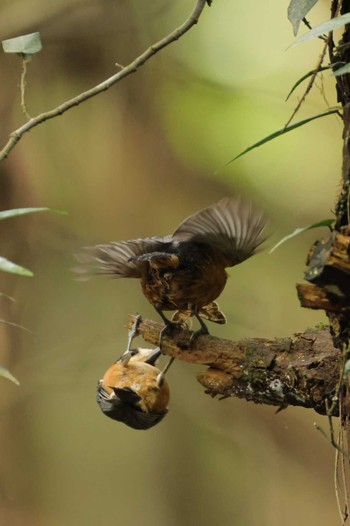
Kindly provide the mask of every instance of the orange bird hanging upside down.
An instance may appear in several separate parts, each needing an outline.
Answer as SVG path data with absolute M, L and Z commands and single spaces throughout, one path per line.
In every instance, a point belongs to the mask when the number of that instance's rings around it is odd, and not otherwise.
M 193 333 L 194 338 L 199 334 L 208 334 L 208 330 L 202 318 L 221 324 L 226 322 L 226 318 L 215 301 L 224 289 L 228 275 L 225 269 L 237 265 L 253 255 L 266 238 L 262 233 L 265 226 L 265 222 L 261 213 L 252 210 L 251 206 L 237 198 L 226 198 L 190 216 L 181 223 L 172 235 L 114 242 L 84 248 L 77 258 L 83 265 L 74 270 L 80 273 L 82 278 L 97 274 L 109 274 L 116 278 L 123 277 L 140 279 L 144 294 L 162 318 L 166 325 L 165 330 L 171 328 L 175 322 L 180 322 L 191 316 L 196 317 L 200 324 L 200 330 Z M 166 318 L 163 311 L 177 311 L 171 321 Z
M 168 412 L 167 406 L 169 401 L 169 386 L 165 377 L 165 373 L 171 362 L 161 371 L 154 365 L 161 353 L 160 348 L 148 349 L 135 348 L 130 349 L 132 341 L 137 332 L 137 327 L 141 317 L 137 316 L 132 329 L 129 333 L 129 339 L 127 350 L 112 366 L 108 368 L 103 377 L 98 383 L 97 390 L 97 401 L 103 413 L 114 420 L 120 421 L 132 428 L 146 430 L 160 422 Z

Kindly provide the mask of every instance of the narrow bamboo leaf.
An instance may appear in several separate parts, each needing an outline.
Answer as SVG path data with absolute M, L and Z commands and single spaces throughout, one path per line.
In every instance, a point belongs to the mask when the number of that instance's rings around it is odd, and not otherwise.
M 0 297 L 3 297 L 13 302 L 16 302 L 16 300 L 11 296 L 5 293 L 1 293 L 0 291 Z
M 277 248 L 290 239 L 308 230 L 320 227 L 330 227 L 334 224 L 335 220 L 335 219 L 331 218 L 333 219 L 326 219 L 316 223 L 314 223 L 305 227 L 301 227 L 296 229 L 290 234 L 281 239 L 269 252 L 269 254 L 272 254 Z
M 305 80 L 313 75 L 314 75 L 315 71 L 313 70 L 311 70 L 300 78 L 293 86 L 288 94 L 288 95 L 285 100 L 288 101 L 288 100 L 297 87 Z M 334 63 L 336 64 L 329 65 L 319 68 L 318 72 L 321 72 L 330 69 L 340 63 Z
M 348 13 L 332 19 L 317 26 L 304 35 L 295 40 L 291 47 L 295 45 L 303 43 L 311 40 L 335 30 L 345 25 L 350 23 L 350 13 Z
M 350 73 L 350 63 L 348 63 L 346 64 L 335 71 L 334 70 L 333 75 L 337 77 L 337 76 L 341 76 L 341 75 Z
M 38 52 L 42 49 L 42 45 L 39 31 L 31 34 L 22 35 L 11 39 L 3 40 L 2 43 L 3 51 L 6 53 L 18 53 L 26 55 L 30 55 L 34 54 Z
M 1 376 L 9 380 L 15 384 L 20 386 L 20 382 L 11 374 L 9 370 L 1 366 L 0 367 L 0 376 Z
M 291 1 L 288 7 L 288 17 L 293 27 L 294 36 L 296 36 L 301 22 L 306 15 L 317 2 L 319 0 L 291 0 Z
M 6 324 L 23 330 L 27 332 L 31 333 L 31 331 L 25 327 L 16 323 L 8 321 L 9 320 L 0 319 L 0 323 Z
M 67 212 L 63 210 L 57 209 L 53 209 L 46 207 L 36 207 L 34 208 L 23 208 L 0 211 L 0 220 L 27 214 L 42 212 L 48 211 L 56 213 L 63 215 L 67 215 Z
M 273 133 L 262 139 L 246 149 L 235 157 L 224 164 L 223 167 L 227 166 L 227 165 L 241 157 L 252 150 L 263 145 L 264 144 L 276 138 L 316 119 L 337 113 L 339 113 L 339 109 L 333 109 L 326 112 L 297 122 L 281 129 Z
M 0 271 L 2 271 L 16 274 L 25 276 L 29 276 L 32 277 L 33 273 L 29 270 L 14 263 L 10 261 L 3 257 L 0 257 Z

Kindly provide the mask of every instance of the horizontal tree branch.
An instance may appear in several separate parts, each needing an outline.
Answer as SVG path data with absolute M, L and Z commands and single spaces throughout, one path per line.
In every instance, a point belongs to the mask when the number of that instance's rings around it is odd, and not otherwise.
M 339 390 L 339 380 L 342 368 L 342 356 L 340 351 L 334 347 L 328 328 L 311 330 L 286 338 L 265 339 L 261 338 L 248 338 L 236 342 L 207 335 L 198 337 L 189 349 L 189 341 L 192 331 L 176 329 L 171 337 L 165 336 L 162 341 L 162 350 L 165 354 L 190 363 L 209 365 L 208 369 L 199 373 L 197 379 L 205 388 L 205 392 L 213 396 L 229 397 L 234 396 L 259 403 L 283 407 L 290 405 L 311 408 L 321 414 L 326 414 Z M 149 343 L 157 345 L 159 341 L 159 334 L 164 325 L 150 320 L 142 320 L 138 327 L 138 333 Z M 338 404 L 333 404 L 334 408 L 332 412 L 334 416 L 338 415 Z M 130 327 L 135 320 L 135 316 L 130 316 Z
M 197 0 L 193 11 L 183 24 L 174 30 L 168 35 L 158 42 L 151 46 L 126 67 L 121 67 L 120 71 L 103 82 L 92 88 L 67 101 L 55 108 L 30 119 L 27 123 L 11 133 L 9 140 L 5 146 L 0 152 L 0 160 L 5 159 L 23 136 L 26 133 L 38 125 L 48 120 L 61 115 L 70 109 L 95 96 L 106 90 L 127 76 L 135 72 L 153 56 L 161 50 L 177 40 L 197 24 L 200 16 L 208 0 Z
M 344 312 L 349 310 L 349 304 L 348 299 L 344 296 L 335 295 L 331 290 L 308 283 L 303 283 L 296 286 L 299 300 L 302 307 L 318 310 L 324 310 L 329 313 L 332 312 Z

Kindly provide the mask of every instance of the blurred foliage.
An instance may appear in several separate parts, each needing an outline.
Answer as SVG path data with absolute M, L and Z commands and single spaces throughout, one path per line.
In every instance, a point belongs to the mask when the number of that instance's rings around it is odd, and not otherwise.
M 7 379 L 17 385 L 20 385 L 20 382 L 11 374 L 9 370 L 5 368 L 0 366 L 0 376 Z M 4 320 L 0 320 L 1 322 Z
M 286 50 L 294 38 L 287 16 L 288 2 L 215 0 L 192 31 L 113 89 L 30 132 L 0 167 L 0 209 L 41 206 L 65 208 L 68 217 L 40 214 L 14 219 L 1 229 L 2 255 L 34 270 L 33 280 L 3 274 L 0 289 L 16 298 L 16 304 L 0 297 L 3 316 L 30 328 L 32 335 L 1 325 L 1 360 L 21 381 L 20 389 L 8 382 L 1 382 L 1 436 L 0 518 L 4 524 L 34 526 L 79 526 L 93 523 L 160 526 L 228 524 L 258 526 L 335 524 L 337 514 L 333 490 L 333 449 L 313 427 L 314 420 L 327 429 L 325 419 L 306 410 L 288 409 L 275 416 L 273 408 L 256 406 L 234 398 L 220 402 L 205 396 L 195 378 L 197 368 L 178 362 L 170 371 L 171 398 L 169 415 L 160 425 L 144 433 L 135 431 L 102 416 L 95 402 L 95 385 L 109 364 L 117 358 L 126 345 L 127 313 L 141 312 L 146 318 L 155 316 L 136 281 L 99 279 L 86 283 L 75 282 L 69 269 L 75 264 L 72 254 L 84 244 L 170 233 L 184 217 L 226 195 L 241 193 L 262 208 L 270 218 L 271 246 L 301 224 L 310 224 L 329 216 L 335 202 L 341 163 L 341 122 L 335 117 L 319 120 L 260 148 L 214 175 L 218 166 L 287 121 L 301 93 L 295 92 L 286 104 L 284 100 L 295 80 L 314 67 L 320 50 L 318 41 Z M 26 103 L 32 115 L 48 110 L 115 73 L 115 63 L 125 64 L 184 20 L 194 3 L 183 0 L 170 3 L 159 0 L 64 0 L 55 3 L 42 0 L 3 0 L 0 7 L 1 40 L 40 30 L 44 49 L 28 69 Z M 294 284 L 302 280 L 305 258 L 318 233 L 311 230 L 271 255 L 266 251 L 230 271 L 231 278 L 219 302 L 229 321 L 225 327 L 211 327 L 212 333 L 228 338 L 288 336 L 325 319 L 322 314 L 300 309 Z M 18 62 L 14 56 L 1 54 L 2 89 L 0 93 L 1 143 L 21 121 Z M 334 80 L 326 71 L 299 113 L 299 120 L 324 111 L 335 103 Z M 313 26 L 328 18 L 328 2 L 318 3 L 312 10 Z
M 53 211 L 58 213 L 65 214 L 65 211 L 57 210 L 51 210 L 46 207 L 41 207 L 39 208 L 25 208 L 6 210 L 0 212 L 0 220 L 2 220 L 23 215 L 47 211 Z M 33 273 L 31 271 L 12 262 L 3 257 L 0 256 L 0 271 L 7 272 L 23 276 L 33 276 Z

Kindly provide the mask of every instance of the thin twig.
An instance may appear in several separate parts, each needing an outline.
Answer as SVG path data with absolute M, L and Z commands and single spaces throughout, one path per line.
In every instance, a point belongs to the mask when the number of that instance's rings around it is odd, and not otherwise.
M 306 27 L 310 30 L 312 30 L 312 27 L 308 20 L 304 17 L 302 20 L 302 21 Z
M 20 85 L 21 99 L 21 104 L 22 110 L 25 116 L 29 119 L 31 119 L 31 117 L 27 110 L 25 99 L 26 83 L 27 69 L 27 65 L 30 59 L 26 58 L 24 54 L 22 60 L 22 69 Z
M 344 451 L 343 418 L 342 410 L 344 402 L 343 399 L 344 375 L 345 365 L 348 353 L 348 349 L 347 345 L 343 345 L 342 354 L 342 365 L 340 371 L 340 376 L 338 386 L 335 394 L 331 406 L 326 402 L 328 421 L 329 419 L 330 439 L 331 443 L 336 450 L 335 457 L 334 486 L 338 511 L 341 519 L 341 526 L 344 526 L 349 516 L 348 509 L 349 511 L 349 499 L 347 487 L 347 479 L 345 465 L 345 458 L 349 459 L 349 451 Z M 339 409 L 339 425 L 338 438 L 335 439 L 332 416 L 335 406 L 338 402 Z M 339 465 L 341 470 L 341 482 L 343 490 L 343 503 L 341 503 L 339 477 L 338 479 Z M 324 436 L 327 435 L 321 431 Z
M 132 62 L 128 65 L 124 67 L 117 73 L 96 86 L 65 102 L 52 110 L 38 115 L 32 118 L 25 124 L 10 134 L 10 138 L 6 145 L 0 152 L 0 160 L 5 159 L 23 136 L 26 133 L 36 126 L 48 120 L 56 117 L 87 100 L 109 89 L 110 87 L 129 75 L 136 72 L 142 65 L 158 52 L 172 43 L 176 41 L 197 24 L 200 16 L 206 4 L 206 0 L 197 0 L 194 8 L 192 12 L 185 22 L 160 41 L 152 45 Z
M 349 517 L 349 495 L 347 483 L 347 477 L 345 463 L 345 458 L 346 457 L 342 456 L 341 461 L 342 479 L 344 491 L 344 523 Z M 340 444 L 342 448 L 344 447 L 344 443 L 343 436 L 344 431 L 340 428 L 341 430 L 341 442 Z M 341 422 L 341 417 L 340 420 Z
M 344 526 L 344 513 L 342 509 L 342 505 L 340 497 L 340 488 L 338 476 L 339 464 L 340 453 L 339 449 L 336 449 L 335 459 L 334 480 L 334 486 L 337 505 L 337 507 L 341 521 L 341 526 Z M 341 438 L 341 428 L 340 428 L 338 436 L 338 443 L 342 446 L 340 442 Z M 344 459 L 344 456 L 342 456 L 342 459 Z
M 312 75 L 309 81 L 304 93 L 302 97 L 298 103 L 291 116 L 285 125 L 285 128 L 287 128 L 298 112 L 301 106 L 305 100 L 313 85 L 321 67 L 328 48 L 329 38 L 330 40 L 331 32 L 328 36 L 323 48 L 320 58 Z
M 345 462 L 345 458 L 343 455 L 341 458 L 341 466 L 342 480 L 344 495 L 344 513 L 343 511 L 344 519 L 344 523 L 346 522 L 349 517 L 349 496 L 347 484 L 347 478 Z M 340 444 L 343 449 L 344 446 L 344 429 L 343 431 L 340 423 L 340 429 L 341 437 Z
M 331 19 L 336 17 L 338 16 L 340 11 L 340 7 L 338 1 L 339 0 L 332 0 L 331 11 Z M 335 45 L 333 37 L 333 33 L 332 35 L 328 42 L 328 51 L 331 64 L 332 63 L 334 63 L 334 54 L 333 52 Z
M 332 428 L 331 435 L 329 438 L 326 432 L 316 423 L 314 423 L 314 426 L 317 431 L 319 431 L 324 438 L 340 453 L 344 456 L 348 457 L 347 453 L 343 450 L 339 444 L 334 440 L 333 427 L 332 425 Z

